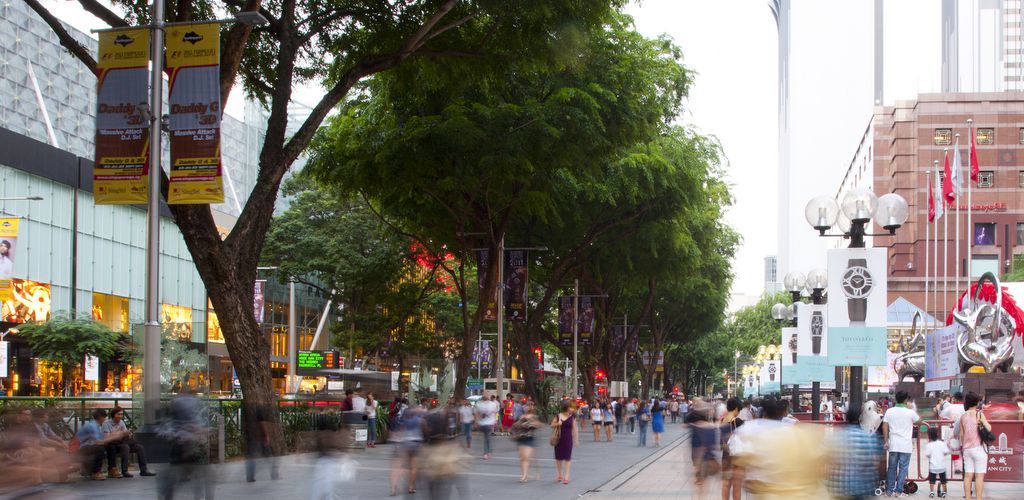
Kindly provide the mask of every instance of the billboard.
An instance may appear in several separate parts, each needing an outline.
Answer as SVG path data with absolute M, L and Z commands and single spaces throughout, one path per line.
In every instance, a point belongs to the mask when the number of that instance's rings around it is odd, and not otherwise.
M 827 354 L 828 362 L 833 366 L 877 366 L 886 364 L 886 344 L 887 258 L 887 248 L 844 248 L 828 250 L 828 301 L 826 318 L 828 326 L 826 343 L 829 347 Z

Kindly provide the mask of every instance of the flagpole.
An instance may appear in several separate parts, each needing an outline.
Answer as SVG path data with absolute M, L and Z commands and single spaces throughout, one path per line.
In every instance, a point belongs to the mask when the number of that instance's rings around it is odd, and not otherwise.
M 933 231 L 934 239 L 933 243 L 932 262 L 933 269 L 932 278 L 934 281 L 934 286 L 932 287 L 933 301 L 933 307 L 938 308 L 938 235 L 939 212 L 942 210 L 941 193 L 939 178 L 938 161 L 936 159 L 933 163 L 935 174 L 934 183 L 935 181 L 935 191 L 933 197 L 936 208 L 935 230 Z M 932 320 L 937 321 L 938 316 L 934 316 Z M 937 322 L 935 326 L 938 327 Z
M 929 282 L 930 276 L 929 271 L 930 253 L 929 249 L 930 239 L 930 228 L 931 222 L 929 219 L 932 211 L 926 209 L 926 215 L 925 219 L 926 233 L 925 256 L 925 273 L 924 294 L 925 312 L 929 315 L 931 315 L 929 307 Z M 926 186 L 928 186 L 928 193 L 929 201 L 926 205 L 926 207 L 932 206 L 934 202 L 932 194 L 931 183 L 931 171 L 926 169 Z
M 943 302 L 943 308 L 942 313 L 940 316 L 945 314 L 948 309 L 948 213 L 943 219 Z M 943 204 L 947 203 L 944 191 L 940 196 Z M 944 148 L 947 163 L 948 161 L 948 148 Z M 944 182 L 951 182 L 951 179 L 945 179 Z
M 969 152 L 968 162 L 969 166 L 967 194 L 968 199 L 967 210 L 967 231 L 968 235 L 967 256 L 967 288 L 970 289 L 970 284 L 973 279 L 973 264 L 972 259 L 974 239 L 973 233 L 972 214 L 972 184 L 973 180 L 971 176 L 973 169 L 972 159 L 976 154 L 974 150 L 974 142 L 973 119 L 966 119 L 969 129 L 971 149 Z
M 960 288 L 961 262 L 960 259 L 960 227 L 959 190 L 961 170 L 960 164 L 959 145 L 959 134 L 956 134 L 955 141 L 954 165 L 951 167 L 955 169 L 955 174 L 953 177 L 955 184 L 953 185 L 955 197 L 955 244 L 955 286 L 954 295 L 959 298 Z

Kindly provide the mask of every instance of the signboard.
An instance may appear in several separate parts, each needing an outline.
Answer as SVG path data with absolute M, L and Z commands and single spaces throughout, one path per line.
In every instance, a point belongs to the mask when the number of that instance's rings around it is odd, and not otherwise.
M 254 284 L 254 316 L 258 324 L 259 323 L 263 323 L 265 304 L 265 298 L 266 280 L 256 280 Z
M 781 374 L 780 365 L 778 360 L 770 360 L 765 362 L 761 365 L 760 376 L 761 374 L 759 390 L 761 394 L 767 394 L 781 391 Z
M 569 346 L 573 345 L 573 324 L 575 316 L 575 312 L 573 308 L 573 296 L 561 296 L 558 300 L 558 322 L 559 344 L 565 346 Z
M 99 358 L 91 355 L 86 355 L 84 361 L 83 368 L 84 366 L 84 381 L 99 382 Z
M 828 345 L 826 331 L 827 306 L 818 304 L 801 304 L 797 305 L 797 328 L 793 329 L 783 329 L 783 340 L 787 339 L 787 330 L 792 334 L 794 330 L 796 334 L 795 344 L 791 336 L 787 346 L 784 341 L 783 350 L 783 379 L 785 384 L 794 385 L 809 386 L 815 382 L 819 382 L 822 389 L 835 388 L 835 369 L 827 360 Z M 793 363 L 793 348 L 796 347 L 796 361 Z
M 0 341 L 0 377 L 8 377 L 8 341 Z
M 956 338 L 960 325 L 954 324 L 927 334 L 925 344 L 925 391 L 948 390 L 950 382 L 959 372 L 959 357 Z
M 867 388 L 868 392 L 889 392 L 893 386 L 898 382 L 898 376 L 893 367 L 898 355 L 886 350 L 886 356 L 887 362 L 883 365 L 875 365 L 867 367 Z
M 95 133 L 94 200 L 95 204 L 145 204 L 148 198 L 147 191 L 150 116 L 143 109 L 148 109 L 150 41 L 148 29 L 143 28 L 100 33 L 97 63 L 97 100 Z
M 222 203 L 224 199 L 220 150 L 220 128 L 221 124 L 219 30 L 220 24 L 208 23 L 169 27 L 166 39 L 167 69 L 169 74 L 168 99 L 170 147 L 170 181 L 167 203 L 172 204 L 193 204 Z
M 579 315 L 578 340 L 580 345 L 591 345 L 593 342 L 593 336 L 596 316 L 594 306 L 594 302 L 592 297 L 582 296 L 579 299 Z
M 751 396 L 757 394 L 757 385 L 756 380 L 754 375 L 747 375 L 744 380 L 744 390 L 743 392 L 744 396 Z
M 991 422 L 993 433 L 996 437 L 996 441 L 988 447 L 988 457 L 987 472 L 985 476 L 986 480 L 1019 482 L 1024 481 L 1024 459 L 1022 459 L 1022 451 L 1019 444 L 1024 437 L 1020 422 L 1009 421 Z
M 480 340 L 476 344 L 470 362 L 470 368 L 473 370 L 480 370 L 489 371 L 491 367 L 492 354 L 490 341 Z
M 467 378 L 467 389 L 472 390 L 482 390 L 484 387 L 484 382 L 482 378 Z
M 505 283 L 506 320 L 514 322 L 525 322 L 527 313 L 528 277 L 528 252 L 524 250 L 510 250 L 506 252 Z
M 323 369 L 334 369 L 338 367 L 338 353 L 333 351 L 305 350 L 301 350 L 297 352 L 296 369 L 296 375 L 319 375 Z
M 876 366 L 886 364 L 886 344 L 887 248 L 843 248 L 828 250 L 828 287 L 827 324 L 828 362 L 834 366 Z
M 489 321 L 493 321 L 497 320 L 497 297 L 496 293 L 497 287 L 493 287 L 488 293 L 484 291 L 490 267 L 490 261 L 489 250 L 483 249 L 476 252 L 477 260 L 478 294 L 480 303 L 479 307 L 484 308 L 483 320 Z
M 27 280 L 11 279 L 10 298 L 0 301 L 0 321 L 12 323 L 25 323 L 33 321 L 48 321 L 51 316 L 51 292 L 50 285 Z
M 18 233 L 20 220 L 17 218 L 0 218 L 0 303 L 12 298 L 12 285 L 11 281 L 14 273 L 14 261 L 18 247 Z

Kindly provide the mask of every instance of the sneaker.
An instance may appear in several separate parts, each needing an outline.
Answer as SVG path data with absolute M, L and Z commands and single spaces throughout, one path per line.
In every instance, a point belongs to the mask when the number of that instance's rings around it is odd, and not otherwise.
M 109 469 L 107 475 L 110 478 L 121 478 L 122 476 L 120 470 L 116 469 Z
M 930 492 L 929 494 L 929 498 L 933 498 L 935 497 L 935 493 L 934 492 Z
M 140 476 L 148 477 L 152 477 L 158 475 L 154 472 L 147 470 L 140 472 Z
M 106 479 L 107 478 L 103 473 L 99 472 L 95 473 L 90 476 L 92 480 L 97 481 L 102 481 Z
M 134 477 L 134 475 L 126 471 L 122 471 L 121 473 L 121 477 L 126 478 L 130 478 Z

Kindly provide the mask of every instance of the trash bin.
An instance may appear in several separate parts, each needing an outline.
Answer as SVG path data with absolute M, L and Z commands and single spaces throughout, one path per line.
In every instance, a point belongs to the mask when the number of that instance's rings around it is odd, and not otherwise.
M 342 413 L 342 422 L 345 428 L 350 433 L 348 441 L 350 449 L 365 449 L 367 441 L 368 430 L 367 429 L 367 421 L 363 412 L 357 411 L 347 411 Z

